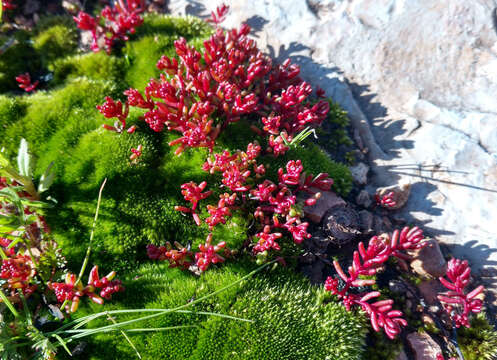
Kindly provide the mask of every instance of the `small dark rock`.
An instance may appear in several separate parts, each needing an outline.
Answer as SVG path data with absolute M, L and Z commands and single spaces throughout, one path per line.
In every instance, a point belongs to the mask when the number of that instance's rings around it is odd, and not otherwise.
M 309 252 L 307 252 L 302 255 L 301 255 L 299 259 L 301 263 L 310 264 L 311 264 L 316 261 L 316 256 L 313 254 Z
M 387 222 L 389 223 L 385 224 L 384 219 L 385 218 L 377 215 L 374 216 L 373 229 L 376 234 L 388 232 L 391 230 L 391 222 L 389 221 Z
M 356 211 L 350 206 L 346 205 L 332 208 L 325 215 L 323 226 L 325 232 L 330 238 L 332 244 L 339 246 L 345 245 L 355 238 L 357 235 L 361 234 L 360 227 L 360 219 Z
M 418 288 L 422 296 L 425 300 L 428 305 L 438 305 L 438 300 L 437 295 L 441 292 L 447 291 L 441 284 L 438 280 L 429 280 L 423 282 L 418 285 Z
M 311 238 L 306 240 L 303 244 L 305 249 L 315 254 L 320 253 L 326 253 L 330 240 L 328 236 L 321 230 L 319 230 L 313 233 Z
M 374 217 L 372 213 L 366 210 L 362 210 L 358 212 L 358 213 L 360 220 L 361 229 L 365 232 L 371 232 L 373 229 L 373 225 Z
M 310 265 L 306 265 L 302 266 L 301 270 L 304 275 L 309 278 L 310 282 L 314 284 L 322 284 L 324 280 L 323 277 L 324 263 L 321 261 L 317 261 Z
M 363 207 L 368 208 L 371 206 L 372 202 L 372 200 L 370 194 L 365 190 L 361 190 L 359 194 L 357 195 L 356 200 L 356 204 Z
M 39 11 L 40 5 L 39 1 L 31 0 L 27 0 L 24 6 L 24 7 L 23 11 L 25 15 L 31 15 Z
M 406 292 L 406 287 L 402 281 L 398 280 L 390 280 L 389 283 L 389 289 L 394 293 L 400 294 Z

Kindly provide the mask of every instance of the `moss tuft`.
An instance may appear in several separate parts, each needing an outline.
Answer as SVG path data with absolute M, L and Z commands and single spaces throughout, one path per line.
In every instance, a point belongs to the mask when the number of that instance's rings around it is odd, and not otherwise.
M 125 63 L 123 59 L 108 55 L 103 52 L 93 53 L 65 57 L 57 60 L 51 67 L 54 73 L 54 84 L 62 84 L 65 80 L 83 76 L 89 78 L 96 80 L 104 80 L 113 81 L 120 85 L 124 77 Z M 119 89 L 126 89 L 126 84 L 123 84 Z
M 171 333 L 152 333 L 133 335 L 132 340 L 144 358 L 179 359 L 197 360 L 220 359 L 318 359 L 349 360 L 362 358 L 365 333 L 362 317 L 346 311 L 342 305 L 336 303 L 320 304 L 318 300 L 321 289 L 311 286 L 307 280 L 286 270 L 278 270 L 259 274 L 249 280 L 195 306 L 198 311 L 211 311 L 254 320 L 250 323 L 191 314 L 172 314 L 146 322 L 149 327 L 159 327 L 196 324 L 199 328 L 175 330 Z M 165 269 L 164 265 L 144 265 L 133 275 L 139 277 L 139 281 L 127 280 L 126 307 L 138 307 L 169 308 L 187 303 L 190 299 L 197 299 L 239 279 L 252 268 L 246 264 L 231 264 L 209 271 L 198 279 L 174 269 Z M 120 358 L 131 354 L 131 350 L 122 344 L 122 339 L 116 336 L 102 335 L 91 342 L 95 344 L 93 359 L 108 359 L 116 357 L 116 348 Z
M 61 58 L 72 54 L 77 51 L 78 41 L 78 34 L 74 25 L 70 26 L 60 23 L 49 27 L 39 32 L 33 39 L 33 46 L 47 64 L 58 58 Z
M 484 314 L 479 314 L 471 320 L 471 328 L 462 327 L 458 329 L 458 342 L 464 356 L 464 359 L 469 360 L 492 360 L 497 358 L 497 331 L 489 323 Z

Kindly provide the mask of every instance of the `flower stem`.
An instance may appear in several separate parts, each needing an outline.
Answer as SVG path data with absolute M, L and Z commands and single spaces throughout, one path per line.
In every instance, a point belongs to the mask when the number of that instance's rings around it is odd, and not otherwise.
M 0 287 L 0 297 L 15 317 L 17 318 L 19 317 L 19 313 L 16 310 L 13 305 L 4 293 L 2 289 Z
M 89 244 L 87 250 L 82 266 L 77 279 L 74 285 L 75 287 L 81 280 L 82 276 L 83 276 L 88 263 L 92 247 L 92 243 L 94 236 L 94 232 L 96 225 L 98 217 L 101 200 L 103 189 L 106 183 L 107 179 L 108 178 L 105 178 L 100 188 L 98 198 L 96 210 L 94 219 L 93 221 Z

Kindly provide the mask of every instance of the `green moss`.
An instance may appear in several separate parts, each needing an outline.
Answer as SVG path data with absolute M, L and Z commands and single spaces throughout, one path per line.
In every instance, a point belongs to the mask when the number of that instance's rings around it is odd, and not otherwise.
M 59 59 L 52 64 L 51 68 L 54 74 L 54 84 L 61 84 L 67 79 L 84 76 L 92 79 L 114 81 L 122 89 L 126 89 L 126 84 L 123 80 L 125 71 L 125 62 L 123 59 L 108 55 L 104 52 L 100 52 L 81 55 L 70 56 Z
M 497 356 L 497 331 L 489 323 L 484 314 L 479 314 L 471 320 L 471 327 L 469 328 L 462 327 L 458 329 L 458 343 L 466 360 L 494 360 Z
M 393 340 L 387 338 L 383 332 L 376 332 L 372 329 L 370 329 L 367 339 L 368 344 L 367 351 L 366 349 L 368 355 L 367 360 L 394 360 L 398 359 L 398 356 L 403 349 L 403 344 L 401 339 L 397 338 Z
M 159 327 L 196 324 L 200 327 L 194 329 L 174 330 L 170 333 L 151 333 L 132 335 L 131 339 L 144 358 L 179 359 L 330 359 L 362 359 L 364 336 L 363 317 L 347 311 L 342 305 L 336 303 L 320 304 L 318 300 L 321 290 L 310 285 L 308 281 L 286 270 L 257 274 L 253 279 L 245 281 L 242 286 L 236 286 L 195 306 L 197 310 L 221 313 L 249 319 L 255 321 L 250 323 L 191 314 L 174 314 L 148 321 L 146 326 Z M 165 269 L 165 264 L 157 265 L 144 265 L 132 275 L 140 279 L 126 281 L 127 292 L 124 300 L 126 307 L 138 307 L 169 308 L 187 303 L 191 299 L 197 299 L 239 279 L 252 268 L 244 264 L 232 264 L 211 270 L 198 279 L 174 269 Z M 118 335 L 100 335 L 92 341 L 92 359 L 125 358 L 133 353 Z M 91 305 L 91 311 L 97 310 L 97 306 Z
M 51 142 L 54 136 L 59 137 L 58 141 L 64 143 L 71 135 L 66 131 L 61 131 L 65 128 L 82 128 L 88 131 L 88 126 L 93 129 L 101 124 L 101 117 L 95 109 L 95 105 L 101 102 L 105 95 L 115 94 L 115 88 L 111 82 L 97 81 L 84 78 L 77 78 L 67 83 L 64 88 L 49 92 L 39 91 L 26 99 L 26 112 L 15 121 L 14 125 L 6 129 L 5 134 L 7 138 L 3 140 L 3 144 L 11 155 L 15 153 L 21 137 L 25 138 L 30 144 L 35 154 L 43 158 L 41 150 L 46 144 Z
M 125 77 L 126 81 L 130 84 L 131 87 L 143 90 L 151 78 L 158 78 L 159 72 L 155 65 L 162 55 L 174 56 L 175 54 L 173 43 L 176 38 L 174 35 L 147 35 L 136 41 L 127 43 L 124 51 L 127 60 L 130 65 Z
M 74 25 L 69 26 L 62 23 L 58 23 L 40 31 L 33 39 L 33 47 L 43 58 L 48 63 L 50 63 L 56 59 L 73 54 L 77 50 L 78 42 L 78 34 Z
M 174 43 L 180 36 L 192 41 L 191 44 L 195 46 L 201 45 L 203 38 L 209 34 L 210 27 L 198 19 L 192 17 L 180 18 L 173 18 L 168 16 L 148 15 L 143 26 L 137 29 L 135 37 L 135 41 L 129 41 L 123 50 L 125 58 L 129 66 L 125 79 L 131 86 L 140 90 L 144 89 L 150 79 L 158 77 L 159 73 L 155 65 L 162 55 L 175 56 Z
M 24 115 L 26 107 L 26 103 L 20 98 L 14 98 L 0 95 L 0 131 L 4 131 L 14 124 L 18 119 Z
M 136 29 L 135 39 L 147 35 L 161 35 L 168 34 L 176 39 L 179 37 L 183 37 L 189 40 L 195 40 L 195 38 L 200 38 L 208 36 L 213 32 L 212 27 L 197 17 L 189 16 L 181 17 L 181 18 L 164 15 L 151 14 L 147 14 L 143 25 Z

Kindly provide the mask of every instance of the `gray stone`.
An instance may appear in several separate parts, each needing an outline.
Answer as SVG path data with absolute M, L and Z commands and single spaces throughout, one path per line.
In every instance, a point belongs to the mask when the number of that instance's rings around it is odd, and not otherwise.
M 414 354 L 414 360 L 433 360 L 437 358 L 437 355 L 442 353 L 440 346 L 426 333 L 419 333 L 411 333 L 407 335 L 407 342 L 409 346 Z
M 408 358 L 404 350 L 402 349 L 400 353 L 399 353 L 395 359 L 396 360 L 408 360 Z
M 350 167 L 351 174 L 353 178 L 354 182 L 360 185 L 366 185 L 367 183 L 367 175 L 369 171 L 369 166 L 362 162 L 359 162 L 357 165 Z

